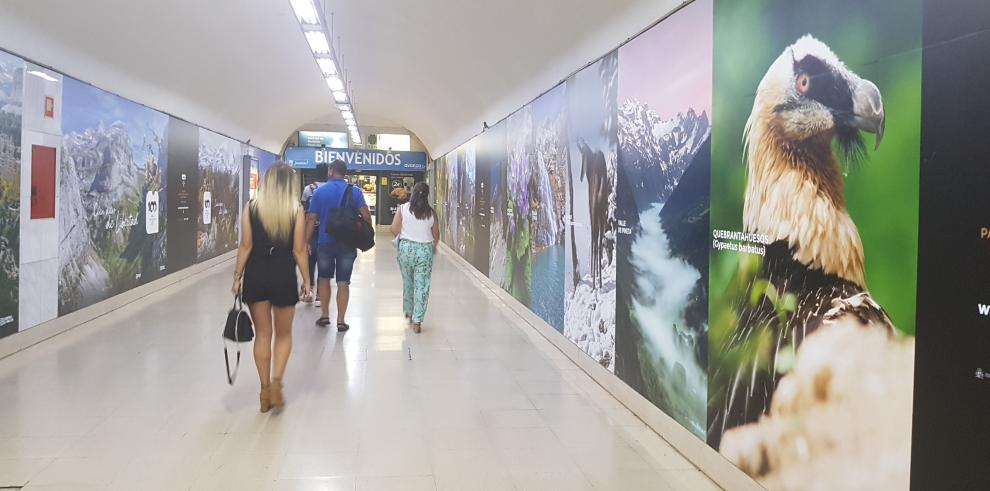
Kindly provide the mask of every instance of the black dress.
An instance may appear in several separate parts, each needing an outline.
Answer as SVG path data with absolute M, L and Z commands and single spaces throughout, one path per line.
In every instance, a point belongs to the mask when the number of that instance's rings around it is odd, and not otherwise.
M 293 253 L 293 244 L 292 233 L 287 243 L 279 242 L 271 238 L 254 212 L 254 202 L 248 208 L 252 232 L 252 249 L 245 267 L 243 287 L 243 301 L 248 304 L 267 300 L 273 305 L 279 307 L 293 306 L 299 302 L 298 282 L 296 274 L 296 265 Z

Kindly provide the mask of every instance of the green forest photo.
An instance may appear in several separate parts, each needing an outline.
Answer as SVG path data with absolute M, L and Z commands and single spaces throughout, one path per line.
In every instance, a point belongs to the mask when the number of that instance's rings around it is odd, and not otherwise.
M 808 0 L 738 1 L 717 1 L 715 15 L 712 163 L 709 390 L 708 442 L 770 489 L 802 489 L 827 478 L 837 488 L 905 488 L 910 461 L 911 383 L 916 296 L 921 88 L 921 0 L 816 2 Z M 827 392 L 807 401 L 811 381 L 824 372 L 834 379 Z M 801 441 L 807 448 L 801 453 L 786 444 Z M 892 465 L 876 465 L 881 454 Z M 771 451 L 758 450 L 772 440 Z

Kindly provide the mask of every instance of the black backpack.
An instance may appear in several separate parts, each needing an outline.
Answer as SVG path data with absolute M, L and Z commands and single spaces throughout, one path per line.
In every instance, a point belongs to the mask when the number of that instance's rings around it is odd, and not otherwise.
M 364 251 L 368 251 L 375 246 L 374 230 L 370 224 L 362 218 L 359 211 L 352 203 L 352 193 L 353 185 L 348 184 L 345 190 L 339 207 L 330 209 L 325 227 L 326 232 L 337 240 L 344 244 Z

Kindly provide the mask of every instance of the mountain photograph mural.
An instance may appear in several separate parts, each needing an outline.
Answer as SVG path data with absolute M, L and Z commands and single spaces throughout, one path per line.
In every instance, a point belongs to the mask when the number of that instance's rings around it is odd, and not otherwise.
M 144 282 L 160 277 L 166 271 L 167 229 L 166 198 L 167 138 L 168 116 L 71 78 L 66 77 L 63 86 L 62 128 L 63 132 L 59 185 L 60 196 L 58 213 L 60 237 L 59 260 L 59 314 L 62 315 L 126 291 Z
M 19 326 L 19 287 L 21 183 L 21 155 L 24 61 L 16 57 L 0 50 L 0 338 L 18 332 Z
M 708 234 L 712 73 L 712 1 L 698 0 L 619 49 L 619 151 L 617 263 L 618 277 L 616 314 L 617 376 L 701 439 L 705 437 L 707 415 L 708 279 Z
M 243 166 L 241 144 L 234 140 L 205 129 L 199 128 L 198 174 L 200 187 L 198 204 L 201 208 L 198 222 L 199 228 L 197 236 L 197 261 L 207 260 L 234 249 L 238 243 L 240 203 L 240 176 Z

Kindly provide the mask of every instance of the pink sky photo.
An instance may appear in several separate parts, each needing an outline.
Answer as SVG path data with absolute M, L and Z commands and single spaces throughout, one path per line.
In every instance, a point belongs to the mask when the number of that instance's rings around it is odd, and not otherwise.
M 711 119 L 712 93 L 713 9 L 713 0 L 698 0 L 681 10 L 619 49 L 619 80 L 618 95 L 620 104 L 633 97 L 645 103 L 663 119 L 669 119 L 692 108 L 697 112 L 705 111 Z

